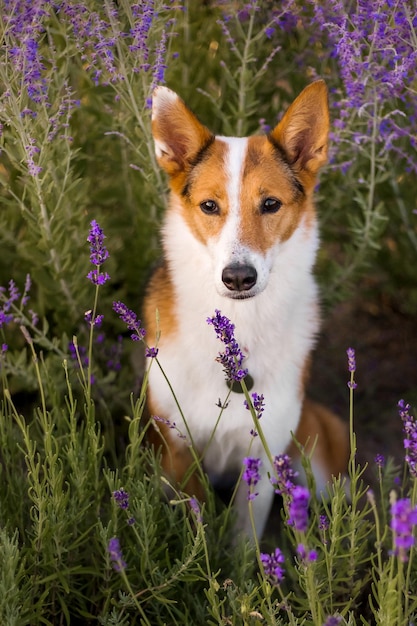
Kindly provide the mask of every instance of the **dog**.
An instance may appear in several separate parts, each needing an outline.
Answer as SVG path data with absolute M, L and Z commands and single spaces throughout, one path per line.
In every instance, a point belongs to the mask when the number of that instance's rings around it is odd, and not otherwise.
M 319 328 L 320 316 L 317 285 L 312 272 L 319 240 L 313 194 L 319 169 L 327 162 L 329 122 L 327 87 L 320 79 L 304 88 L 269 135 L 244 138 L 216 136 L 202 124 L 176 93 L 162 85 L 153 92 L 152 127 L 157 161 L 169 178 L 170 198 L 162 230 L 163 261 L 149 281 L 144 302 L 144 321 L 148 337 L 159 337 L 158 358 L 164 373 L 155 364 L 149 371 L 148 404 L 150 413 L 159 417 L 158 428 L 152 435 L 154 445 L 160 447 L 163 471 L 188 494 L 204 500 L 204 493 L 190 449 L 190 436 L 212 485 L 216 487 L 238 480 L 247 453 L 262 460 L 261 475 L 253 502 L 256 533 L 261 538 L 275 494 L 268 477 L 273 473 L 259 437 L 254 437 L 251 413 L 245 408 L 242 394 L 232 390 L 219 420 L 219 407 L 230 391 L 221 366 L 215 359 L 222 347 L 207 320 L 217 309 L 235 325 L 235 337 L 245 356 L 244 363 L 256 392 L 264 395 L 265 408 L 260 423 L 272 456 L 291 450 L 296 453 L 291 433 L 310 451 L 314 445 L 312 464 L 318 492 L 323 490 L 330 477 L 344 472 L 347 462 L 347 438 L 344 424 L 333 413 L 303 397 L 312 351 Z M 235 501 L 238 527 L 249 535 L 251 531 L 247 505 L 248 486 L 240 481 Z

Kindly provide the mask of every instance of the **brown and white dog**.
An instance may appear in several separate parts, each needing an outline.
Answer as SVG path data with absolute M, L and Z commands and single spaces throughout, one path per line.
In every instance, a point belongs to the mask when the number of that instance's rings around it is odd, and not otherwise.
M 293 102 L 278 125 L 267 135 L 244 138 L 214 136 L 191 112 L 177 94 L 165 87 L 158 87 L 153 94 L 152 125 L 158 163 L 169 176 L 171 194 L 163 228 L 164 261 L 149 283 L 144 305 L 144 320 L 149 338 L 160 332 L 159 359 L 175 394 L 208 476 L 215 486 L 238 478 L 250 446 L 250 456 L 262 458 L 262 480 L 255 486 L 258 494 L 253 502 L 257 534 L 261 537 L 275 493 L 268 479 L 271 468 L 259 438 L 253 438 L 251 413 L 244 407 L 242 394 L 232 392 L 219 422 L 219 403 L 228 393 L 225 377 L 216 357 L 221 347 L 207 319 L 218 309 L 235 324 L 235 336 L 246 357 L 244 364 L 254 382 L 253 390 L 265 396 L 265 409 L 260 423 L 273 456 L 286 452 L 292 445 L 292 432 L 303 445 L 316 443 L 312 463 L 318 491 L 324 490 L 327 479 L 346 470 L 347 442 L 344 425 L 330 411 L 303 398 L 310 356 L 319 327 L 318 290 L 312 272 L 319 240 L 317 221 L 312 197 L 319 168 L 326 162 L 329 124 L 327 89 L 323 80 L 310 84 Z M 204 497 L 198 476 L 189 472 L 193 462 L 188 445 L 168 424 L 159 422 L 163 470 L 192 496 Z M 188 433 L 171 390 L 160 370 L 155 366 L 150 370 L 148 403 L 150 412 L 174 424 L 184 435 Z M 250 533 L 247 509 L 247 485 L 239 485 L 236 501 L 239 527 Z

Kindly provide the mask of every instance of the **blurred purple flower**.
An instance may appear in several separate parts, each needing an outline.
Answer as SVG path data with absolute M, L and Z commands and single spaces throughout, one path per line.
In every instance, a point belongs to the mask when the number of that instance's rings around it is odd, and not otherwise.
M 261 465 L 261 460 L 258 458 L 246 457 L 243 461 L 245 468 L 242 477 L 243 480 L 249 487 L 247 499 L 252 501 L 258 494 L 253 492 L 253 488 L 259 481 L 261 477 L 259 470 Z
M 414 478 L 417 478 L 417 423 L 414 417 L 411 413 L 411 406 L 402 399 L 398 403 L 399 414 L 403 422 L 404 446 L 406 452 L 405 459 L 408 465 L 410 473 Z
M 331 616 L 327 617 L 326 621 L 324 622 L 323 626 L 339 626 L 342 620 L 342 617 L 340 616 L 334 615 L 336 616 Z
M 120 545 L 120 540 L 116 537 L 109 540 L 108 547 L 108 551 L 113 567 L 115 571 L 120 572 L 127 567 L 127 563 L 124 561 Z
M 291 493 L 291 498 L 289 506 L 289 513 L 288 524 L 298 531 L 305 532 L 308 527 L 308 511 L 310 496 L 309 490 L 302 486 L 295 486 Z
M 201 509 L 200 505 L 198 501 L 195 497 L 191 497 L 189 501 L 189 503 L 190 507 L 194 514 L 198 523 L 202 523 L 203 521 L 202 515 L 201 513 Z
M 394 536 L 395 554 L 397 554 L 402 561 L 407 561 L 410 548 L 415 545 L 414 528 L 417 524 L 417 506 L 412 507 L 410 498 L 396 500 L 398 501 L 391 503 L 391 526 Z
M 385 464 L 385 459 L 383 455 L 379 453 L 377 454 L 376 455 L 374 460 L 378 468 L 383 468 Z
M 129 494 L 122 488 L 114 491 L 112 495 L 116 503 L 121 509 L 125 510 L 129 508 Z
M 357 385 L 353 378 L 353 376 L 356 370 L 356 363 L 355 350 L 352 348 L 348 348 L 346 352 L 348 357 L 348 370 L 351 374 L 351 378 L 348 382 L 347 384 L 350 389 L 356 389 Z
M 301 543 L 302 544 L 298 544 L 296 551 L 301 560 L 307 562 L 313 562 L 317 561 L 318 557 L 318 552 L 314 549 L 309 550 L 305 545 Z
M 271 579 L 274 584 L 279 584 L 284 578 L 285 569 L 282 566 L 285 560 L 285 558 L 282 552 L 278 547 L 272 554 L 261 553 L 260 557 L 263 567 L 265 576 Z
M 356 371 L 356 367 L 355 350 L 352 348 L 348 348 L 346 352 L 348 357 L 348 371 L 350 372 L 354 372 Z

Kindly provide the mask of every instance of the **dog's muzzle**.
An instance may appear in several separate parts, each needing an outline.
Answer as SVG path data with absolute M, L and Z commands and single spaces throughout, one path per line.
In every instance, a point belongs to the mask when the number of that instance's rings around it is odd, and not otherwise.
M 222 280 L 227 289 L 233 292 L 243 292 L 250 291 L 255 285 L 257 281 L 257 271 L 253 266 L 244 264 L 231 264 L 223 269 L 222 276 Z

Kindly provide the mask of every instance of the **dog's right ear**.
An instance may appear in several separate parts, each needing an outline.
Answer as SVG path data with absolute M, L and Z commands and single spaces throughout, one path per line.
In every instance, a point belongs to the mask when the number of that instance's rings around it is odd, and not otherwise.
M 188 108 L 183 101 L 176 93 L 164 86 L 159 86 L 153 91 L 152 106 L 152 129 L 155 145 L 155 150 L 158 162 L 163 169 L 171 176 L 186 169 L 188 163 L 194 159 L 203 148 L 213 141 L 214 136 L 196 117 Z

